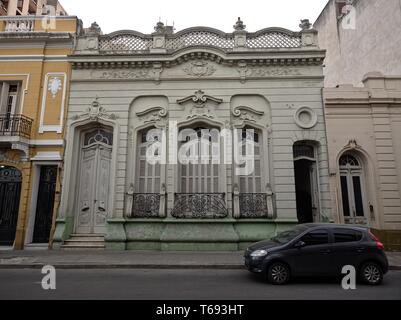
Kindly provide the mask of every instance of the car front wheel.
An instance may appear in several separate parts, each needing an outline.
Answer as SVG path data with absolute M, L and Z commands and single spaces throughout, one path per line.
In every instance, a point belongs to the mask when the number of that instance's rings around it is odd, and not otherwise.
M 363 282 L 370 285 L 379 285 L 382 283 L 383 279 L 383 272 L 381 268 L 377 263 L 373 262 L 368 262 L 363 265 L 360 272 L 360 276 Z
M 279 262 L 276 262 L 269 266 L 267 273 L 267 278 L 269 282 L 275 285 L 283 285 L 289 282 L 290 278 L 290 271 L 287 265 L 283 263 Z

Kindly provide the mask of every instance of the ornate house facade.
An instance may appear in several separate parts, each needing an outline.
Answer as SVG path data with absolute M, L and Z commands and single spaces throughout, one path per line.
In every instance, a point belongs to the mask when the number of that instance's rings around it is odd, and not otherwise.
M 53 247 L 105 247 L 110 249 L 205 250 L 238 250 L 252 242 L 266 238 L 299 222 L 331 221 L 331 209 L 327 144 L 322 94 L 324 50 L 319 49 L 316 31 L 304 20 L 298 33 L 273 27 L 249 34 L 239 19 L 232 34 L 205 27 L 187 29 L 174 34 L 173 28 L 158 23 L 153 34 L 143 34 L 133 31 L 120 31 L 104 36 L 96 23 L 77 39 L 76 51 L 69 57 L 73 67 L 67 126 L 67 142 L 63 188 Z
M 61 189 L 60 181 L 64 148 L 64 130 L 67 111 L 71 67 L 67 59 L 68 54 L 72 53 L 74 36 L 79 28 L 79 22 L 76 17 L 64 16 L 50 17 L 40 15 L 18 16 L 0 16 L 0 246 L 12 247 L 16 249 L 33 246 L 48 247 L 55 229 L 55 220 Z M 15 1 L 8 1 L 9 8 L 13 7 Z

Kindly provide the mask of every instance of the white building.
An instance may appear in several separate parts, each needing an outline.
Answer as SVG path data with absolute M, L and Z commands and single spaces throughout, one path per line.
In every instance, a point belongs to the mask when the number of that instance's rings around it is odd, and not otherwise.
M 207 27 L 193 28 L 174 33 L 173 28 L 158 23 L 153 34 L 143 34 L 133 31 L 121 31 L 103 36 L 96 23 L 79 38 L 75 53 L 71 58 L 73 68 L 67 129 L 67 147 L 63 190 L 54 246 L 103 246 L 103 235 L 107 248 L 117 249 L 206 250 L 237 250 L 251 243 L 268 237 L 299 222 L 329 221 L 331 217 L 327 144 L 322 95 L 324 51 L 317 46 L 317 34 L 308 21 L 302 21 L 300 33 L 271 27 L 251 34 L 246 31 L 242 21 L 238 20 L 234 32 L 228 34 Z M 208 137 L 203 140 L 211 152 L 203 159 L 197 152 L 200 144 L 186 154 L 193 156 L 191 164 L 176 162 L 180 148 L 188 141 L 199 142 L 199 137 L 205 137 L 201 130 L 215 130 L 220 138 Z M 254 139 L 251 173 L 239 173 L 233 154 L 241 143 Z M 146 151 L 151 144 L 161 147 L 158 155 L 165 156 L 165 163 L 155 164 L 147 162 Z M 161 135 L 149 140 L 149 130 L 160 129 Z M 214 158 L 216 145 L 222 151 Z M 181 139 L 182 132 L 193 134 Z

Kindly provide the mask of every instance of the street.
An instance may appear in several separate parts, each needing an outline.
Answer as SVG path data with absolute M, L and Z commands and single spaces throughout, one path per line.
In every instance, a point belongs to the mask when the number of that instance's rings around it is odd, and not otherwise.
M 70 299 L 86 300 L 91 299 L 146 300 L 274 300 L 300 300 L 304 299 L 331 300 L 369 300 L 401 300 L 401 271 L 391 271 L 385 278 L 383 285 L 378 287 L 372 287 L 358 284 L 356 290 L 346 291 L 342 289 L 339 280 L 325 279 L 299 279 L 286 286 L 278 287 L 265 283 L 262 278 L 241 270 L 129 270 L 125 269 L 93 270 L 57 270 L 56 277 L 56 291 L 46 291 L 42 289 L 41 283 L 43 276 L 40 269 L 25 269 L 21 270 L 0 270 L 0 300 L 6 300 L 21 299 L 25 300 L 36 299 L 55 299 L 59 300 Z

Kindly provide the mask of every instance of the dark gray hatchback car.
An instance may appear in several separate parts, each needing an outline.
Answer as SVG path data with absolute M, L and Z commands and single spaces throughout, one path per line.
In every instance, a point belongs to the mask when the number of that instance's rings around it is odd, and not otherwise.
M 270 240 L 259 242 L 249 247 L 245 252 L 245 265 L 250 272 L 265 274 L 269 282 L 279 285 L 288 283 L 292 277 L 309 276 L 334 276 L 341 276 L 343 267 L 351 265 L 355 267 L 360 280 L 371 285 L 379 285 L 383 280 L 383 275 L 388 272 L 388 261 L 384 251 L 384 247 L 377 237 L 373 235 L 367 227 L 346 225 L 326 224 L 305 224 L 296 226 L 293 230 L 282 232 Z

